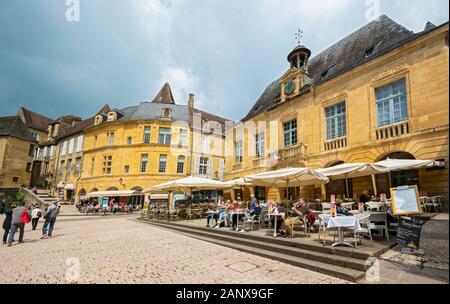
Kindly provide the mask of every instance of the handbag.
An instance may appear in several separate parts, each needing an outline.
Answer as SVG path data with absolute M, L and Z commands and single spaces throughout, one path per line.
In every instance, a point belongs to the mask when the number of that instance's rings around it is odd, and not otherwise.
M 28 216 L 27 209 L 25 208 L 21 218 L 21 222 L 25 224 L 30 223 L 30 220 Z

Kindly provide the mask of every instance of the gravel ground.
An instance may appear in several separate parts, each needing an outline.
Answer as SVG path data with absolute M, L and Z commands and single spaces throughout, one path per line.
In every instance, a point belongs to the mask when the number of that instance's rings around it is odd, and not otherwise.
M 81 283 L 85 284 L 100 283 L 233 283 L 314 284 L 325 284 L 348 283 L 346 281 L 279 262 L 198 240 L 140 223 L 133 217 L 90 217 L 70 217 L 58 218 L 55 227 L 53 239 L 40 240 L 41 220 L 37 231 L 31 231 L 31 226 L 27 225 L 23 244 L 13 243 L 12 247 L 0 246 L 0 283 Z

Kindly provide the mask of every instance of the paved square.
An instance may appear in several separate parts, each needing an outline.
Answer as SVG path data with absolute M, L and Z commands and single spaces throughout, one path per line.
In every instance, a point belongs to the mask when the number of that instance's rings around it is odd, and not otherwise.
M 25 243 L 18 245 L 14 243 L 13 247 L 0 246 L 0 283 L 153 283 L 251 283 L 326 284 L 349 283 L 343 280 L 228 248 L 194 239 L 139 222 L 131 217 L 120 216 L 103 218 L 59 217 L 55 225 L 54 238 L 40 241 L 40 231 L 31 231 L 31 226 L 27 225 L 25 235 Z M 37 229 L 42 227 L 41 221 Z

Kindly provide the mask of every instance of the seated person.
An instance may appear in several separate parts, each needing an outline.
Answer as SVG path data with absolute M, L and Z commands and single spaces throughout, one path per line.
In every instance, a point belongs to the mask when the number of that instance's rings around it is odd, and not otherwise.
M 210 223 L 211 219 L 214 219 L 215 221 L 215 225 L 213 227 L 217 226 L 218 222 L 219 214 L 217 213 L 210 213 L 209 215 L 208 213 L 207 219 L 207 223 L 206 227 L 210 227 Z
M 302 198 L 298 202 L 294 203 L 294 205 L 291 210 L 291 216 L 286 219 L 284 223 L 285 225 L 285 230 L 286 234 L 288 237 L 292 237 L 294 232 L 293 233 L 292 225 L 294 224 L 305 225 L 304 221 L 303 219 L 306 214 L 307 218 L 307 223 L 305 223 L 309 226 L 312 226 L 314 224 L 315 220 L 315 215 L 311 211 L 306 203 Z
M 252 216 L 254 215 L 259 216 L 261 213 L 262 209 L 259 203 L 257 202 L 256 202 L 253 208 L 254 209 L 250 209 L 250 215 Z
M 365 189 L 359 199 L 360 204 L 361 203 L 365 203 L 369 202 L 371 198 L 370 199 L 369 191 L 366 190 Z
M 350 216 L 352 215 L 346 207 L 342 206 L 342 202 L 340 201 L 338 201 L 334 204 L 336 204 L 336 211 L 337 215 L 346 216 Z

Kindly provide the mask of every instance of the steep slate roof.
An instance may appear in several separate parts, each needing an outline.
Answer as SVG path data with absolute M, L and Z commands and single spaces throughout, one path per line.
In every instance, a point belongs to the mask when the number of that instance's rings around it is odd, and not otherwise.
M 57 140 L 60 140 L 84 131 L 86 129 L 94 125 L 95 119 L 95 117 L 91 117 L 91 118 L 78 122 L 73 126 L 64 131 L 61 135 L 57 137 Z
M 37 113 L 31 111 L 23 107 L 21 109 L 23 112 L 27 126 L 31 128 L 41 131 L 46 132 L 48 128 L 48 125 L 54 120 L 52 119 Z
M 155 97 L 152 102 L 156 103 L 171 104 L 175 104 L 174 98 L 170 87 L 169 83 L 166 82 L 158 93 Z
M 162 110 L 167 108 L 172 110 L 172 119 L 175 121 L 188 121 L 189 117 L 189 111 L 187 105 L 180 105 L 159 103 L 149 102 L 143 102 L 138 105 L 125 108 L 120 110 L 125 115 L 117 120 L 119 121 L 140 120 L 160 120 Z
M 32 136 L 25 124 L 18 115 L 15 116 L 0 117 L 0 136 L 10 136 L 22 139 L 31 141 L 35 141 Z
M 408 42 L 418 37 L 426 32 L 430 31 L 431 26 L 427 26 L 427 31 L 415 34 L 384 15 L 377 20 L 371 22 L 338 42 L 308 61 L 308 73 L 312 80 L 312 86 L 316 86 L 340 75 L 350 70 Z M 277 79 L 268 86 L 249 112 L 243 121 L 247 120 L 275 106 L 280 99 L 281 90 Z M 374 55 L 367 57 L 365 55 L 366 51 L 374 46 Z M 301 93 L 308 91 L 311 86 L 307 86 L 303 88 Z M 327 77 L 323 79 L 321 74 L 328 70 Z

